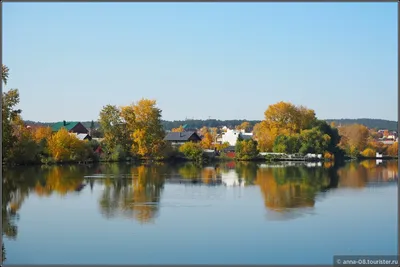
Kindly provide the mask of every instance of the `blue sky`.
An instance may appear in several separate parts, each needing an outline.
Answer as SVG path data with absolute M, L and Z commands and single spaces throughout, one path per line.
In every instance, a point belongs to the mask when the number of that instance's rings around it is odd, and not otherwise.
M 282 100 L 314 109 L 319 118 L 376 118 L 397 120 L 397 3 L 391 3 L 31 3 L 3 3 L 3 63 L 10 67 L 10 79 L 6 89 L 19 88 L 24 119 L 40 121 L 81 120 L 96 120 L 101 109 L 105 104 L 127 105 L 142 98 L 156 99 L 165 119 L 170 120 L 190 118 L 201 119 L 262 119 L 267 106 Z

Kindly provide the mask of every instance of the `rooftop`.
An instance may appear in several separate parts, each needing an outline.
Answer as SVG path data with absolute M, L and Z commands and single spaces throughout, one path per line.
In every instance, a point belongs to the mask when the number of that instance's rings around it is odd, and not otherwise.
M 52 127 L 51 127 L 53 131 L 57 131 L 64 127 L 65 128 L 69 131 L 75 127 L 79 122 L 72 122 L 60 121 L 62 122 L 58 122 L 52 125 Z
M 186 132 L 171 132 L 167 133 L 166 138 L 165 136 L 164 140 L 169 141 L 187 141 L 193 134 L 197 134 L 196 133 L 195 131 L 190 131 Z

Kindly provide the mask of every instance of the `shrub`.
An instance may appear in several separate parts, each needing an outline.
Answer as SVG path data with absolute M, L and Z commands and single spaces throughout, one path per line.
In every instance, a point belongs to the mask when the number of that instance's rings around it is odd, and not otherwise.
M 258 156 L 259 152 L 257 146 L 257 142 L 253 140 L 244 140 L 242 141 L 238 140 L 236 144 L 235 151 L 235 155 L 238 160 L 249 160 L 254 159 Z
M 188 142 L 179 147 L 179 152 L 183 153 L 187 159 L 199 162 L 202 162 L 204 157 L 203 156 L 203 150 L 200 144 L 191 142 Z
M 366 148 L 368 149 L 363 150 L 361 154 L 364 157 L 374 157 L 376 156 L 376 152 L 375 150 L 371 148 Z
M 327 151 L 324 153 L 324 159 L 328 160 L 329 161 L 333 161 L 334 159 L 334 154 L 331 153 Z

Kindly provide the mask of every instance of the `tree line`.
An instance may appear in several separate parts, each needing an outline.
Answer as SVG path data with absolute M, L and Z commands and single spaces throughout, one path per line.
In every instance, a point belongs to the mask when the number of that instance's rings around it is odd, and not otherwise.
M 3 93 L 2 103 L 3 149 L 3 162 L 16 164 L 31 163 L 40 163 L 94 161 L 118 161 L 130 159 L 141 159 L 164 160 L 181 156 L 187 159 L 202 162 L 206 159 L 204 149 L 212 149 L 218 151 L 224 151 L 230 144 L 216 144 L 217 136 L 222 133 L 220 128 L 203 126 L 199 132 L 202 137 L 201 143 L 186 143 L 177 150 L 164 140 L 166 134 L 162 119 L 162 110 L 158 108 L 155 100 L 143 99 L 126 106 L 106 105 L 100 110 L 98 122 L 102 132 L 103 139 L 100 144 L 96 141 L 82 141 L 63 128 L 54 134 L 49 126 L 41 126 L 28 128 L 22 119 L 22 111 L 16 108 L 20 99 L 18 89 L 11 89 Z M 347 155 L 353 157 L 373 157 L 376 152 L 397 156 L 397 142 L 390 146 L 385 145 L 376 141 L 377 131 L 358 124 L 336 127 L 334 123 L 329 124 L 325 121 L 319 120 L 313 110 L 303 106 L 297 106 L 287 102 L 279 102 L 268 107 L 264 114 L 264 120 L 254 124 L 248 121 L 242 121 L 241 125 L 236 125 L 236 129 L 253 130 L 253 139 L 247 140 L 238 140 L 235 150 L 237 160 L 253 160 L 259 156 L 259 152 L 296 153 L 305 154 L 309 153 L 322 154 L 325 159 L 332 160 Z M 2 72 L 2 81 L 6 85 L 9 75 L 9 69 L 3 65 Z M 171 131 L 185 131 L 181 124 Z M 91 129 L 96 126 L 91 122 Z
M 189 119 L 185 120 L 175 120 L 173 121 L 161 120 L 163 127 L 166 131 L 171 130 L 174 128 L 178 128 L 183 125 L 188 125 L 192 128 L 199 129 L 205 127 L 214 128 L 212 127 L 220 128 L 225 126 L 229 128 L 234 128 L 239 125 L 245 122 L 248 122 L 251 128 L 256 124 L 260 122 L 260 120 L 218 120 L 214 119 L 200 120 Z M 330 119 L 324 120 L 329 124 L 333 123 L 339 126 L 343 126 L 355 124 L 360 124 L 365 126 L 371 129 L 386 129 L 390 131 L 397 131 L 398 127 L 398 123 L 394 121 L 378 119 L 367 119 Z M 90 121 L 82 121 L 81 123 L 88 129 L 92 127 L 100 132 L 98 137 L 102 137 L 101 133 L 100 124 L 97 119 Z M 24 122 L 29 125 L 46 126 L 51 126 L 55 123 L 47 122 L 38 122 L 27 120 Z

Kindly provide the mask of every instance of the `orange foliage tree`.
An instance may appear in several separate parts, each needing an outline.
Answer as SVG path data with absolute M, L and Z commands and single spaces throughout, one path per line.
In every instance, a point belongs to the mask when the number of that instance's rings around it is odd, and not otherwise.
M 358 124 L 353 124 L 351 125 L 346 125 L 339 128 L 339 134 L 342 136 L 339 146 L 346 151 L 349 155 L 353 156 L 357 156 L 360 152 L 366 149 L 368 144 L 370 134 L 368 129 L 366 126 Z
M 175 132 L 184 132 L 184 129 L 182 125 L 181 124 L 178 128 L 174 128 L 170 131 Z
M 39 143 L 43 140 L 45 140 L 49 138 L 52 134 L 52 129 L 49 127 L 44 127 L 40 126 L 42 127 L 37 127 L 33 128 L 32 135 L 33 135 L 33 139 L 38 143 Z

